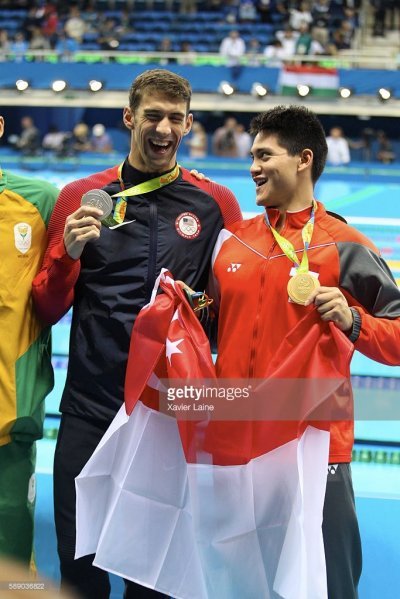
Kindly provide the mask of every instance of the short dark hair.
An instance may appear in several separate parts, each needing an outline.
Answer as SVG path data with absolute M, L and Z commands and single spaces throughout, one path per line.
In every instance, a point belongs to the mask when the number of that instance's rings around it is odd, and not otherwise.
M 129 106 L 133 111 L 138 107 L 145 92 L 150 91 L 161 93 L 170 98 L 176 100 L 185 101 L 187 106 L 187 113 L 190 109 L 190 103 L 192 91 L 189 81 L 183 77 L 165 69 L 151 69 L 143 72 L 133 81 L 129 93 Z
M 328 150 L 326 140 L 325 132 L 320 121 L 315 113 L 302 106 L 296 105 L 287 106 L 283 105 L 279 105 L 268 111 L 260 114 L 253 118 L 250 124 L 250 131 L 251 135 L 255 136 L 259 133 L 264 133 L 275 134 L 280 145 L 286 149 L 289 154 L 293 156 L 299 154 L 307 147 L 313 151 L 312 180 L 314 185 L 321 175 L 325 166 Z

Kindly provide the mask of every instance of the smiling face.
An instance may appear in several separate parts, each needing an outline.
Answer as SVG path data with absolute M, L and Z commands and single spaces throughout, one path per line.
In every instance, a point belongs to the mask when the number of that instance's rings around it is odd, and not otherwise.
M 288 210 L 299 210 L 311 204 L 313 196 L 313 189 L 311 181 L 310 170 L 312 159 L 312 151 L 304 150 L 301 155 L 290 155 L 287 150 L 279 143 L 277 135 L 268 133 L 260 132 L 255 137 L 251 150 L 251 155 L 253 160 L 250 170 L 251 175 L 256 185 L 256 205 L 272 208 L 276 208 L 281 212 Z
M 132 135 L 129 161 L 132 166 L 144 172 L 162 173 L 173 168 L 176 162 L 176 154 L 183 136 L 190 132 L 194 116 L 187 114 L 187 103 L 179 99 L 174 99 L 163 94 L 148 90 L 143 95 L 139 104 L 134 111 L 129 107 L 124 108 L 124 123 L 131 131 Z

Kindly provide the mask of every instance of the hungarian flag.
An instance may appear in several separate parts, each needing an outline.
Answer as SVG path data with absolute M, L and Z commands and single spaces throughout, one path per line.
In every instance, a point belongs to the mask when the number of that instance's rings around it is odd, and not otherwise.
M 300 398 L 299 419 L 267 420 L 262 418 L 255 421 L 241 412 L 235 421 L 229 419 L 232 401 L 225 399 L 227 387 L 216 378 L 208 341 L 198 320 L 170 273 L 163 271 L 158 279 L 151 301 L 138 315 L 133 329 L 126 376 L 125 402 L 87 464 L 76 480 L 77 500 L 77 535 L 76 558 L 93 554 L 96 566 L 179 599 L 248 599 L 267 597 L 322 599 L 327 597 L 324 552 L 321 525 L 327 473 L 329 438 L 328 424 L 309 421 L 324 403 L 331 402 L 340 384 L 347 378 L 352 345 L 344 335 L 312 314 L 284 340 L 256 398 L 260 402 L 278 380 L 309 376 L 315 368 L 319 376 L 329 381 L 323 390 L 306 389 L 311 398 Z M 210 413 L 171 412 L 168 406 L 201 405 L 195 398 L 199 392 L 206 394 L 214 385 L 218 390 L 216 410 L 222 409 L 217 419 Z M 296 388 L 289 383 L 291 402 L 297 402 Z M 177 402 L 187 391 L 190 397 L 186 404 Z M 236 380 L 237 387 L 243 390 L 245 381 Z
M 297 86 L 302 84 L 307 85 L 311 88 L 311 95 L 323 97 L 336 97 L 339 86 L 339 75 L 336 68 L 329 68 L 316 65 L 284 65 L 280 71 L 279 82 L 280 93 L 283 95 L 297 95 Z

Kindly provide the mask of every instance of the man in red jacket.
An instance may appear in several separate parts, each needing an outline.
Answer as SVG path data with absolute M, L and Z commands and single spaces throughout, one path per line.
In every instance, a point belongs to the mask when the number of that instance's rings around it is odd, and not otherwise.
M 220 233 L 213 258 L 213 272 L 220 292 L 217 373 L 222 378 L 263 379 L 279 351 L 295 329 L 298 339 L 306 339 L 310 330 L 310 318 L 314 313 L 323 328 L 330 321 L 354 344 L 354 348 L 374 360 L 391 365 L 400 365 L 400 292 L 388 267 L 371 241 L 341 220 L 327 213 L 323 205 L 314 199 L 314 185 L 323 172 L 327 154 L 325 135 L 320 122 L 312 112 L 300 106 L 278 106 L 252 119 L 251 130 L 253 136 L 251 175 L 256 186 L 256 204 L 265 207 L 265 213 L 237 224 Z M 353 421 L 347 420 L 330 422 L 330 449 L 328 475 L 323 517 L 323 530 L 327 571 L 328 592 L 330 599 L 352 599 L 357 597 L 357 587 L 361 571 L 361 547 L 351 479 L 350 466 L 353 438 Z M 315 377 L 322 376 L 321 360 L 315 360 Z M 331 360 L 338 360 L 333 348 Z
M 204 289 L 208 278 L 212 250 L 220 229 L 242 219 L 238 203 L 230 190 L 213 182 L 197 179 L 176 162 L 177 151 L 183 137 L 190 132 L 193 119 L 190 109 L 191 89 L 187 80 L 166 70 L 154 69 L 143 73 L 133 82 L 123 116 L 125 125 L 131 131 L 131 150 L 123 164 L 69 184 L 61 191 L 49 228 L 49 243 L 42 268 L 33 285 L 33 296 L 39 316 L 45 323 L 54 323 L 73 305 L 68 372 L 60 407 L 62 418 L 55 456 L 54 473 L 55 515 L 62 581 L 77 590 L 82 598 L 108 599 L 110 591 L 108 574 L 92 566 L 93 555 L 75 560 L 75 479 L 93 452 L 123 402 L 126 364 L 132 327 L 139 310 L 149 302 L 155 281 L 162 268 L 168 268 L 176 279 L 185 280 L 193 288 Z M 86 192 L 100 188 L 110 196 L 112 211 L 106 220 L 101 209 L 91 205 L 81 205 L 81 198 Z M 156 591 L 128 582 L 124 598 L 160 596 Z

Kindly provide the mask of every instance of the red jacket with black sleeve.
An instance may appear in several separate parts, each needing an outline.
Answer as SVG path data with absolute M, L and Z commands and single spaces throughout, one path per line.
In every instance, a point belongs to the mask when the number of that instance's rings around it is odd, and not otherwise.
M 315 309 L 314 305 L 304 306 L 289 301 L 287 287 L 294 263 L 282 252 L 265 220 L 263 214 L 221 232 L 213 256 L 213 271 L 220 298 L 218 332 L 218 350 L 217 373 L 221 378 L 263 378 L 280 345 L 308 313 Z M 390 365 L 400 365 L 400 292 L 388 267 L 371 241 L 355 229 L 327 213 L 322 204 L 318 203 L 312 240 L 308 252 L 309 270 L 317 275 L 321 286 L 338 287 L 346 298 L 349 306 L 354 308 L 355 319 L 350 338 L 356 349 L 373 360 Z M 353 443 L 353 422 L 331 422 L 330 462 L 350 462 Z M 285 223 L 279 234 L 292 242 L 300 261 L 303 253 L 302 229 L 310 217 L 310 208 L 297 212 L 287 212 Z M 279 213 L 269 208 L 268 213 L 272 227 L 276 223 Z

